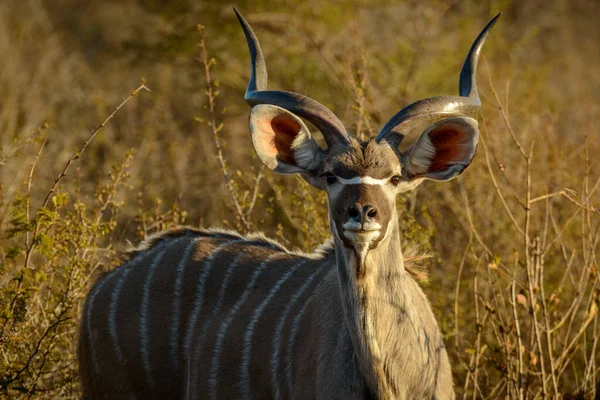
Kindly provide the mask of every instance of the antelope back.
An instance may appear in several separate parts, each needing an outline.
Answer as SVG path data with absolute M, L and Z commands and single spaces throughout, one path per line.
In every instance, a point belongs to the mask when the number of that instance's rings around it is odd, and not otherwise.
M 298 348 L 297 331 L 303 331 L 305 335 L 310 331 L 303 319 L 315 288 L 334 272 L 335 261 L 332 250 L 324 250 L 311 255 L 291 253 L 278 244 L 257 235 L 245 237 L 229 232 L 179 229 L 152 238 L 132 253 L 124 264 L 99 278 L 92 288 L 85 304 L 80 328 L 79 351 L 80 370 L 85 395 L 91 398 L 250 398 L 283 394 L 286 398 L 292 389 L 292 382 L 302 387 L 294 376 L 301 372 L 293 368 Z M 335 293 L 337 279 L 328 279 Z

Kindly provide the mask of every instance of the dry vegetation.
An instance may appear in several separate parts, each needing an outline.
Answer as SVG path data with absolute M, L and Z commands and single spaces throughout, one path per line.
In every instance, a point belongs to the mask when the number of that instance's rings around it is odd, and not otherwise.
M 434 254 L 429 264 L 431 282 L 426 289 L 444 333 L 454 367 L 457 394 L 463 398 L 593 398 L 600 375 L 600 281 L 596 256 L 600 234 L 599 101 L 600 33 L 594 24 L 600 12 L 597 2 L 531 1 L 391 1 L 306 1 L 296 7 L 263 0 L 237 2 L 257 31 L 265 47 L 273 87 L 307 92 L 334 110 L 357 136 L 372 136 L 389 116 L 407 103 L 426 96 L 455 93 L 460 64 L 473 37 L 490 17 L 501 9 L 505 13 L 485 47 L 478 80 L 484 105 L 480 118 L 482 138 L 474 164 L 459 179 L 446 184 L 426 183 L 400 201 L 405 238 Z M 114 265 L 117 253 L 149 234 L 175 224 L 231 227 L 243 231 L 259 229 L 293 247 L 310 249 L 328 237 L 325 197 L 297 179 L 263 171 L 251 148 L 246 121 L 248 110 L 242 99 L 249 65 L 244 39 L 230 7 L 219 2 L 142 0 L 130 1 L 21 0 L 0 2 L 0 398 L 77 398 L 78 391 L 75 349 L 78 316 L 83 298 L 99 267 Z M 121 105 L 113 120 L 105 121 Z

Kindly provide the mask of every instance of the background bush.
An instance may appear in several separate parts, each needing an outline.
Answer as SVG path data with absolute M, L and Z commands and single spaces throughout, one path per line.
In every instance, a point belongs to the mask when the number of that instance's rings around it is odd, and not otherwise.
M 600 238 L 598 140 L 600 81 L 600 33 L 596 26 L 600 5 L 593 1 L 416 1 L 306 1 L 296 4 L 262 0 L 236 2 L 261 38 L 270 72 L 270 87 L 306 93 L 329 106 L 359 138 L 374 135 L 392 114 L 415 99 L 441 94 L 455 94 L 459 68 L 475 35 L 496 12 L 505 12 L 483 51 L 478 80 L 483 103 L 480 121 L 482 140 L 473 165 L 459 179 L 445 184 L 427 182 L 399 200 L 404 237 L 435 255 L 429 263 L 431 281 L 425 288 L 442 327 L 453 366 L 457 393 L 464 398 L 594 398 L 594 383 L 600 378 L 598 242 Z M 290 247 L 309 250 L 328 238 L 326 198 L 299 179 L 263 170 L 250 145 L 243 94 L 249 73 L 247 47 L 230 5 L 220 2 L 136 0 L 126 1 L 24 0 L 0 2 L 0 397 L 75 398 L 79 395 L 75 349 L 78 316 L 83 299 L 100 266 L 115 267 L 119 253 L 149 234 L 176 224 L 229 227 L 244 231 L 260 229 Z M 100 125 L 136 87 L 140 91 L 105 125 Z M 144 76 L 151 93 L 139 83 Z

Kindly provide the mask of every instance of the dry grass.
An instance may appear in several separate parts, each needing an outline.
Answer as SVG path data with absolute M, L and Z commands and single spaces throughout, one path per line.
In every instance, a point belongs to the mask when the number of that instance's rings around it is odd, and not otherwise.
M 593 73 L 600 65 L 597 43 L 600 39 L 593 17 L 600 15 L 595 2 L 489 2 L 405 1 L 323 2 L 316 0 L 293 6 L 267 1 L 238 5 L 252 22 L 265 47 L 272 87 L 307 92 L 334 110 L 359 137 L 372 136 L 386 119 L 406 103 L 433 94 L 454 94 L 459 66 L 474 35 L 499 8 L 505 13 L 486 45 L 478 79 L 484 105 L 480 118 L 482 139 L 474 164 L 457 180 L 444 184 L 427 183 L 399 200 L 404 238 L 435 255 L 428 261 L 430 282 L 426 288 L 447 340 L 459 398 L 593 398 L 600 375 L 599 316 L 600 279 L 596 257 L 600 228 L 600 171 L 597 165 L 600 76 Z M 118 252 L 149 234 L 178 223 L 232 227 L 244 232 L 259 229 L 293 247 L 312 249 L 328 237 L 325 197 L 300 180 L 264 171 L 252 152 L 246 124 L 248 110 L 242 99 L 248 72 L 244 38 L 229 7 L 217 2 L 90 2 L 30 0 L 0 3 L 0 236 L 0 397 L 75 398 L 79 395 L 74 347 L 80 304 L 99 266 L 113 266 Z M 106 124 L 102 124 L 144 76 L 153 92 L 140 91 Z

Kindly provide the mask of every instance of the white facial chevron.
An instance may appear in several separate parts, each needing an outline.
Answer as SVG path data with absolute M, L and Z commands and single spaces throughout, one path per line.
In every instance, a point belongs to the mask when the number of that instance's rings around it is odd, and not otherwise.
M 337 176 L 336 177 L 339 183 L 346 185 L 356 185 L 360 184 L 373 185 L 386 185 L 389 183 L 389 179 L 379 179 L 373 178 L 369 176 L 359 176 L 348 179 Z

